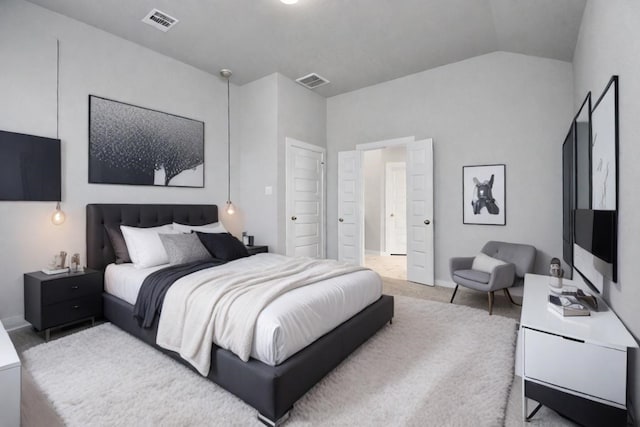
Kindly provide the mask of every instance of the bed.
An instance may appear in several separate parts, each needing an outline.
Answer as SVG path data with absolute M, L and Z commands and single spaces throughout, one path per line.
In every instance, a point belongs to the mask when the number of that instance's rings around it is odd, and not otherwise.
M 272 366 L 253 357 L 245 362 L 229 351 L 214 345 L 211 352 L 211 366 L 207 378 L 239 397 L 258 411 L 258 418 L 267 425 L 278 425 L 286 419 L 295 402 L 358 347 L 393 318 L 393 297 L 382 294 L 380 298 L 332 330 L 279 364 Z M 175 222 L 192 225 L 202 225 L 218 221 L 217 205 L 151 205 L 129 204 L 87 204 L 87 267 L 102 271 L 115 261 L 115 254 L 107 235 L 105 225 L 127 225 L 137 227 L 152 227 Z M 133 316 L 133 305 L 125 299 L 105 292 L 103 296 L 104 316 L 109 321 L 187 366 L 194 369 L 176 353 L 159 347 L 156 343 L 158 319 L 148 328 L 141 328 Z

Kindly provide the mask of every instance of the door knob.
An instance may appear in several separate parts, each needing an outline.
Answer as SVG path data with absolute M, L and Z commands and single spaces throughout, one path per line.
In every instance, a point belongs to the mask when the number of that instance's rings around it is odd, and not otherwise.
M 339 222 L 343 222 L 345 220 L 343 218 L 339 218 Z
M 392 213 L 391 212 L 390 217 L 394 217 L 394 214 Z
M 291 219 L 291 220 L 296 221 L 297 219 L 297 217 L 296 216 L 292 216 Z
M 429 225 L 430 224 L 430 220 L 426 219 L 428 220 L 424 220 L 424 224 L 426 225 Z

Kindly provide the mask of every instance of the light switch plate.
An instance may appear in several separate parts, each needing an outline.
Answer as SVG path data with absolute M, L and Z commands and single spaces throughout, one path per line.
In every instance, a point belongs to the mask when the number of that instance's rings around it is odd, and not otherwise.
M 272 186 L 265 186 L 265 195 L 271 195 L 273 194 L 273 190 Z

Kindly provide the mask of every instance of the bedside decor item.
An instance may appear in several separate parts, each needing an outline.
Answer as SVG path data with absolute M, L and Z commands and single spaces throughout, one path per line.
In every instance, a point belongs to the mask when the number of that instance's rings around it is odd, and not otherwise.
M 221 69 L 220 72 L 220 76 L 226 80 L 227 86 L 227 148 L 228 162 L 227 166 L 228 178 L 228 195 L 226 203 L 226 208 L 225 210 L 228 215 L 233 215 L 235 212 L 235 207 L 234 207 L 230 197 L 230 179 L 231 175 L 230 144 L 230 100 L 230 79 L 232 75 L 232 71 L 228 69 Z
M 463 166 L 463 224 L 506 225 L 506 180 L 505 171 L 506 167 L 503 163 L 494 165 Z
M 147 185 L 181 187 L 204 187 L 204 126 L 203 122 L 124 103 L 96 96 L 89 95 L 89 183 Z
M 74 273 L 80 272 L 81 267 L 80 266 L 80 257 L 79 253 L 75 253 L 71 258 L 70 265 L 70 270 L 73 274 Z

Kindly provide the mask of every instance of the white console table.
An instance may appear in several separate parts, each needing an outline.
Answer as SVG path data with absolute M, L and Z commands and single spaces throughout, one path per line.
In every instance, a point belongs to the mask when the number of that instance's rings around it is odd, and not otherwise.
M 625 426 L 627 419 L 626 396 L 627 372 L 627 349 L 639 346 L 612 310 L 598 297 L 598 312 L 591 311 L 591 316 L 577 317 L 564 317 L 548 309 L 548 301 L 550 276 L 527 274 L 525 278 L 523 301 L 520 325 L 523 345 L 522 357 L 523 375 L 523 415 L 525 422 L 532 417 L 541 405 L 547 406 L 585 426 L 614 425 Z M 538 406 L 530 415 L 527 406 L 528 398 L 538 402 Z M 593 293 L 587 287 L 565 279 L 563 284 L 581 287 L 586 292 Z
M 2 322 L 0 322 L 0 426 L 15 427 L 20 427 L 21 374 L 21 363 L 12 342 L 4 328 Z

